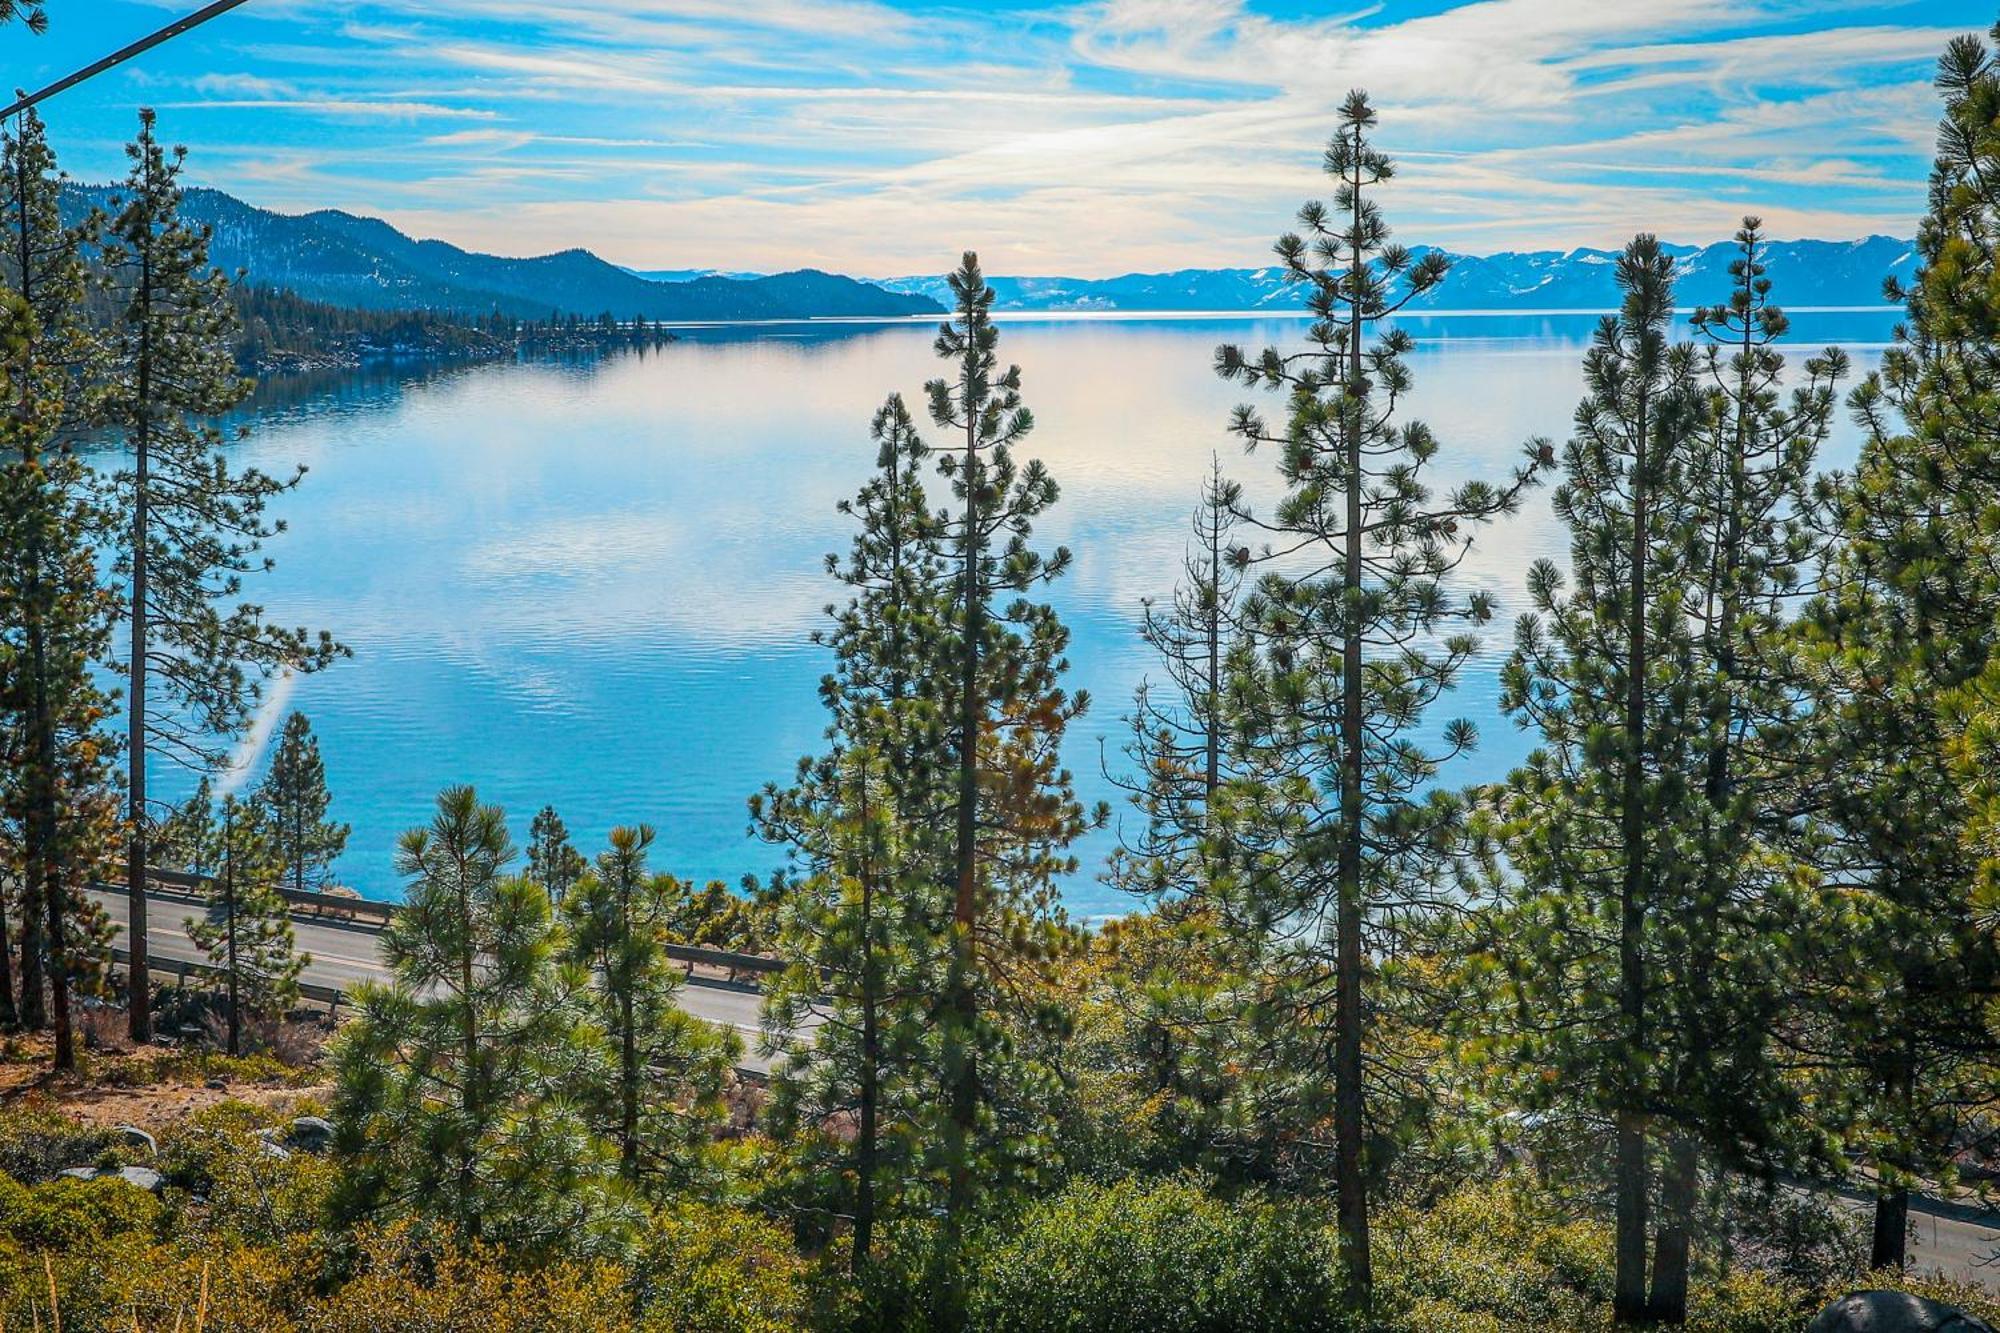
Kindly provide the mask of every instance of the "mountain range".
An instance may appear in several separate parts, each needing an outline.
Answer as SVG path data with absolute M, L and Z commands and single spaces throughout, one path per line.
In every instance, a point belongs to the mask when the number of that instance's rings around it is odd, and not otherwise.
M 925 294 L 898 292 L 813 269 L 744 278 L 701 276 L 675 283 L 647 280 L 579 248 L 531 258 L 508 258 L 471 252 L 438 240 L 416 240 L 384 221 L 331 209 L 292 216 L 256 207 L 215 189 L 195 188 L 184 194 L 183 216 L 212 228 L 211 261 L 226 271 L 244 270 L 250 283 L 285 288 L 309 299 L 352 308 L 545 318 L 554 313 L 674 321 L 739 321 L 840 316 L 896 316 L 938 313 L 943 307 Z M 113 187 L 74 185 L 66 190 L 66 211 L 78 216 L 93 205 L 110 208 Z
M 990 277 L 1000 308 L 1052 311 L 1290 311 L 1304 308 L 1304 288 L 1288 282 L 1282 267 L 1195 269 L 1097 279 L 1058 277 Z M 1616 251 L 1577 248 L 1567 251 L 1505 252 L 1481 257 L 1451 253 L 1452 265 L 1444 281 L 1410 306 L 1418 310 L 1612 310 L 1620 303 L 1615 281 Z M 1915 264 L 1913 243 L 1883 235 L 1852 241 L 1779 241 L 1770 243 L 1766 260 L 1776 299 L 1791 308 L 1883 305 L 1882 284 L 1887 276 L 1909 277 Z M 1684 304 L 1723 300 L 1730 287 L 1729 266 L 1738 254 L 1734 243 L 1663 246 L 1675 258 L 1677 291 Z M 877 281 L 885 289 L 951 300 L 943 277 L 903 277 Z
M 187 216 L 212 228 L 211 258 L 224 270 L 245 270 L 251 283 L 288 289 L 305 298 L 353 308 L 544 318 L 553 313 L 693 322 L 930 315 L 941 312 L 952 298 L 942 275 L 860 280 L 809 268 L 765 276 L 695 268 L 637 271 L 616 266 L 581 248 L 526 259 L 470 252 L 442 241 L 414 239 L 383 220 L 328 209 L 294 216 L 260 208 L 213 189 L 189 189 L 183 206 Z M 1098 279 L 1053 276 L 992 276 L 1000 308 L 1027 311 L 1291 311 L 1303 308 L 1304 291 L 1275 266 L 1130 274 Z M 1580 249 L 1453 256 L 1448 277 L 1411 307 L 1418 310 L 1609 310 L 1617 306 L 1614 250 Z M 1884 277 L 1910 275 L 1915 263 L 1912 242 L 1874 235 L 1857 241 L 1772 241 L 1765 256 L 1778 300 L 1790 307 L 1880 307 Z M 1683 304 L 1725 297 L 1736 247 L 1725 242 L 1702 246 L 1670 245 Z M 111 186 L 70 186 L 66 198 L 70 212 L 110 205 Z

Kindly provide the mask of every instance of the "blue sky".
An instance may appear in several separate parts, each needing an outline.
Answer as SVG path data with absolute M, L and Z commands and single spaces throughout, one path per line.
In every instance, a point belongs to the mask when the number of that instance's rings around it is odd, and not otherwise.
M 1991 24 L 1995 9 L 1963 0 L 1502 0 L 1311 4 L 1287 0 L 1144 0 L 963 6 L 847 0 L 252 0 L 205 28 L 54 100 L 44 108 L 65 167 L 81 180 L 117 175 L 137 106 L 157 107 L 164 134 L 191 147 L 190 178 L 287 212 L 337 206 L 484 251 L 528 255 L 579 244 L 631 266 L 771 270 L 808 264 L 875 276 L 942 270 L 961 248 L 978 247 L 992 272 L 1078 274 L 1261 263 L 1301 199 L 1323 192 L 1317 157 L 1346 89 L 1368 87 L 1381 111 L 1380 139 L 1404 168 L 1385 204 L 1401 238 L 1468 251 L 1614 244 L 1641 228 L 1684 242 L 1723 238 L 1751 210 L 1784 237 L 1913 233 L 1937 110 L 1929 73 L 1946 38 Z M 197 6 L 198 0 L 47 0 L 51 32 L 0 31 L 16 82 L 33 88 Z

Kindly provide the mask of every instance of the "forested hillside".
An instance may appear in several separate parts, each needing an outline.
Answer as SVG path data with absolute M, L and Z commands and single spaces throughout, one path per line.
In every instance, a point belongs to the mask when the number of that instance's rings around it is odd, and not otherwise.
M 309 299 L 345 307 L 539 319 L 613 311 L 621 319 L 696 321 L 927 314 L 942 309 L 935 300 L 918 294 L 891 293 L 852 279 L 810 270 L 744 280 L 705 278 L 675 285 L 650 282 L 578 248 L 523 260 L 473 253 L 437 240 L 414 240 L 383 221 L 330 210 L 292 216 L 258 208 L 214 189 L 192 188 L 185 195 L 188 221 L 213 228 L 211 260 L 226 271 L 242 271 L 250 283 L 287 289 Z M 90 207 L 111 208 L 115 187 L 72 185 L 64 190 L 64 213 L 73 219 Z

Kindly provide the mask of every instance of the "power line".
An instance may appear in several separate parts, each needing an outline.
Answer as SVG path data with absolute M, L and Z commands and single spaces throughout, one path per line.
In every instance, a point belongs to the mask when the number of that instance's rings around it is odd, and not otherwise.
M 43 100 L 107 70 L 246 2 L 246 0 L 215 0 L 199 10 L 160 29 L 153 33 L 30 95 L 23 96 L 0 112 L 0 122 Z

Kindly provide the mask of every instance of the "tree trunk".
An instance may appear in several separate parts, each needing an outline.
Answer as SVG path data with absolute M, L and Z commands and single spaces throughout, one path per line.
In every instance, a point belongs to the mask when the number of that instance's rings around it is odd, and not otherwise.
M 237 949 L 237 905 L 234 866 L 233 812 L 226 817 L 224 878 L 227 978 L 227 1051 L 232 1056 L 240 1055 L 240 1021 Z
M 1877 1193 L 1874 1206 L 1869 1268 L 1903 1270 L 1907 1263 L 1907 1240 L 1910 1196 L 1907 1187 L 1895 1186 Z
M 128 794 L 129 844 L 127 869 L 128 913 L 127 947 L 130 960 L 128 983 L 129 1031 L 134 1042 L 149 1042 L 153 1036 L 150 996 L 147 884 L 148 848 L 147 772 L 148 580 L 151 355 L 151 256 L 142 252 L 138 294 L 140 343 L 137 365 L 134 496 L 132 523 L 130 635 L 128 697 Z
M 1658 1322 L 1677 1324 L 1686 1322 L 1692 1236 L 1699 1177 L 1699 1149 L 1694 1136 L 1680 1133 L 1671 1140 L 1661 1193 L 1663 1223 L 1657 1235 L 1650 1303 L 1651 1317 Z
M 39 514 L 31 514 L 24 535 L 23 561 L 25 576 L 23 616 L 31 680 L 29 735 L 32 758 L 27 791 L 29 809 L 23 822 L 22 873 L 19 886 L 21 922 L 21 992 L 19 1010 L 15 1009 L 10 975 L 4 1000 L 4 1020 L 11 1027 L 17 1019 L 29 1031 L 45 1027 L 42 901 L 55 870 L 57 817 L 54 730 L 48 687 L 48 665 L 41 583 L 42 535 Z M 15 189 L 18 206 L 17 255 L 22 301 L 32 309 L 34 282 L 25 153 L 17 148 Z M 21 466 L 25 480 L 40 487 L 35 474 L 38 450 L 31 425 L 23 434 Z M 20 388 L 22 419 L 27 422 L 35 346 L 31 339 L 23 359 Z M 4 920 L 0 920 L 0 956 L 5 953 Z
M 1358 295 L 1350 314 L 1345 454 L 1346 467 L 1340 803 L 1336 929 L 1335 1108 L 1337 1216 L 1341 1262 L 1351 1298 L 1363 1310 L 1372 1302 L 1372 1273 L 1364 1154 L 1365 1115 L 1363 1072 L 1362 944 L 1363 754 L 1362 636 L 1358 617 L 1363 581 L 1362 540 L 1362 321 Z M 1364 269 L 1361 241 L 1361 130 L 1355 126 L 1351 267 L 1358 276 Z
M 978 671 L 984 606 L 980 580 L 980 470 L 977 449 L 978 413 L 972 409 L 970 383 L 966 390 L 965 486 L 962 583 L 964 641 L 960 667 L 960 742 L 955 859 L 956 879 L 944 1064 L 948 1087 L 948 1186 L 944 1224 L 946 1261 L 951 1264 L 943 1300 L 943 1324 L 950 1329 L 963 1325 L 964 1269 L 958 1250 L 972 1202 L 972 1152 L 976 1133 L 979 1079 L 976 1044 L 977 996 L 975 987 L 977 904 L 977 847 L 978 751 L 982 718 L 978 695 Z
M 870 1259 L 875 1215 L 875 1179 L 877 1154 L 880 1044 L 878 1006 L 880 1002 L 873 925 L 873 875 L 868 843 L 864 841 L 860 880 L 861 910 L 862 1055 L 859 1092 L 859 1119 L 856 1149 L 857 1192 L 850 1271 L 858 1275 Z M 862 825 L 866 839 L 869 813 L 866 773 L 864 768 L 861 786 Z
M 1621 818 L 1625 863 L 1621 890 L 1619 947 L 1620 1010 L 1632 1066 L 1646 1046 L 1644 931 L 1647 865 L 1643 770 L 1647 653 L 1646 613 L 1648 602 L 1648 404 L 1643 397 L 1637 410 L 1632 488 L 1632 539 L 1629 576 L 1627 666 Z M 1649 1311 L 1646 1275 L 1650 1198 L 1643 1088 L 1626 1088 L 1618 1115 L 1615 1172 L 1615 1246 L 1614 1319 L 1620 1323 L 1641 1322 Z

